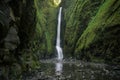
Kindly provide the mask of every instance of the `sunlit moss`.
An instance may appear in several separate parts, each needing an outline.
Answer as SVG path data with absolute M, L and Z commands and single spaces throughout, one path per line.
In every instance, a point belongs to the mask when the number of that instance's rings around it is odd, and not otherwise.
M 53 0 L 55 5 L 58 6 L 61 2 L 61 0 Z
M 47 0 L 47 3 L 52 7 L 58 7 L 61 2 L 61 0 Z

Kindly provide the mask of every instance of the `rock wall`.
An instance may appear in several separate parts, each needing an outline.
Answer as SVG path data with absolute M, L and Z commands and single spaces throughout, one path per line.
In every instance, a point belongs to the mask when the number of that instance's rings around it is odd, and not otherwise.
M 32 52 L 30 48 L 31 48 L 30 44 L 33 40 L 35 32 L 36 26 L 36 11 L 34 3 L 34 0 L 0 0 L 0 80 L 14 80 L 19 79 L 21 78 L 20 74 L 24 71 L 34 68 L 36 67 L 37 61 L 34 56 L 36 55 L 32 54 L 30 53 Z
M 64 41 L 64 54 L 69 57 L 72 55 L 72 57 L 77 57 L 75 58 L 89 61 L 105 62 L 118 63 L 119 63 L 120 59 L 120 50 L 119 45 L 120 41 L 119 39 L 120 33 L 119 35 L 120 26 L 119 28 L 120 24 L 119 22 L 120 18 L 119 12 L 120 14 L 120 1 L 110 0 L 99 0 L 101 1 L 95 0 L 73 0 L 75 1 L 71 1 L 71 4 L 67 6 L 64 10 L 65 14 L 66 25 Z M 64 1 L 66 4 L 70 2 L 69 1 Z
M 36 29 L 38 34 L 37 37 L 36 41 L 37 43 L 38 45 L 39 43 L 38 55 L 40 55 L 40 58 L 49 58 L 54 56 L 55 54 L 56 37 L 57 23 L 57 16 L 59 9 L 58 7 L 54 5 L 53 0 L 43 0 L 45 1 L 36 0 L 35 3 L 36 1 L 37 13 L 37 21 L 38 19 L 37 25 L 37 29 Z
M 57 15 L 59 8 L 59 6 L 62 6 L 63 7 L 62 26 L 61 38 L 62 38 L 61 42 L 62 44 L 65 58 L 73 57 L 74 58 L 90 61 L 106 62 L 119 63 L 120 58 L 119 57 L 119 42 L 120 44 L 119 36 L 120 34 L 118 33 L 119 29 L 119 20 L 120 18 L 118 14 L 119 14 L 119 7 L 120 3 L 119 1 L 111 0 L 99 0 L 101 1 L 95 0 L 62 0 L 62 3 L 57 7 L 55 6 L 52 0 L 46 0 L 42 1 L 36 0 L 37 14 L 38 21 L 37 23 L 37 27 L 36 32 L 37 30 L 37 36 L 35 44 L 36 46 L 38 43 L 38 47 L 34 49 L 36 50 L 34 51 L 38 51 L 38 56 L 40 56 L 40 58 L 49 58 L 55 55 L 55 45 L 57 22 Z
M 70 3 L 70 5 L 69 5 L 64 9 L 65 15 L 66 25 L 64 43 L 64 52 L 66 55 L 67 56 L 73 56 L 74 58 L 75 54 L 74 53 L 77 43 L 83 32 L 86 28 L 88 25 L 88 24 L 96 14 L 100 6 L 103 2 L 102 0 L 101 1 L 89 0 L 75 0 L 73 1 L 72 0 L 64 2 L 64 4 Z
M 75 54 L 79 54 L 80 58 L 83 59 L 83 58 L 93 60 L 99 60 L 99 59 L 103 61 L 105 60 L 105 61 L 113 63 L 119 63 L 120 59 L 120 53 L 119 55 L 120 47 L 119 49 L 120 40 L 119 38 L 120 36 L 119 32 L 120 28 L 120 24 L 119 19 L 120 21 L 120 14 L 119 16 L 120 10 L 120 1 L 118 1 L 110 0 L 112 1 L 106 0 L 100 7 L 94 18 L 92 19 L 88 25 L 88 26 L 79 39 L 76 46 Z

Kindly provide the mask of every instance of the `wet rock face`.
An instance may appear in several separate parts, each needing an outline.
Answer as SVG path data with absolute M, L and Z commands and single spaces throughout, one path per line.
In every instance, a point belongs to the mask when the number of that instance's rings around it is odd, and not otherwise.
M 23 1 L 19 0 L 20 1 L 16 0 L 3 0 L 1 1 L 0 2 L 0 32 L 3 34 L 0 34 L 0 40 L 1 44 L 3 43 L 3 39 L 6 37 L 9 30 L 11 26 L 12 26 L 16 27 L 18 34 L 20 38 L 21 44 L 19 44 L 23 46 L 22 47 L 27 44 L 28 44 L 31 39 L 31 34 L 33 37 L 34 32 L 35 34 L 36 16 L 36 10 L 34 6 L 34 0 L 30 1 L 26 0 Z
M 20 48 L 23 48 L 24 45 L 27 45 L 32 38 L 30 37 L 35 33 L 36 15 L 36 11 L 34 5 L 34 0 L 30 1 L 27 0 L 22 2 L 21 0 L 20 1 L 14 0 L 4 0 L 0 1 L 0 34 L 1 32 L 0 37 L 0 48 L 7 48 L 11 50 L 15 49 L 15 47 L 16 49 L 18 45 L 21 41 L 20 47 L 21 46 Z
M 23 46 L 28 44 L 31 39 L 31 36 L 35 33 L 36 15 L 36 11 L 34 6 L 34 2 L 33 0 L 31 1 L 26 0 L 25 2 L 14 0 L 2 0 L 4 1 L 0 1 L 0 33 L 1 31 L 0 38 L 0 45 L 1 43 L 0 47 L 3 47 L 4 40 L 5 42 L 5 48 L 8 48 L 8 45 L 10 50 L 11 43 L 13 44 L 17 44 L 17 45 L 21 42 L 20 46 L 21 44 L 22 48 Z M 12 46 L 11 49 L 13 48 Z M 15 46 L 14 47 L 15 49 Z
M 87 27 L 89 23 L 95 15 L 97 12 L 101 4 L 103 3 L 102 0 L 101 1 L 97 1 L 85 0 L 84 1 L 80 0 L 73 0 L 75 1 L 70 0 L 68 1 L 64 1 L 64 3 L 62 3 L 64 7 L 64 4 L 68 6 L 65 6 L 64 10 L 65 14 L 66 25 L 64 37 L 64 51 L 66 54 L 64 55 L 69 56 L 75 56 L 75 54 L 74 54 L 77 43 L 82 34 Z M 69 5 L 67 4 L 68 2 L 69 4 Z
M 119 59 L 120 55 L 119 53 L 120 49 L 117 47 L 120 47 L 119 43 L 120 43 L 119 37 L 120 35 L 118 32 L 120 29 L 119 25 L 120 23 L 120 22 L 118 22 L 120 19 L 119 11 L 120 9 L 119 4 L 120 6 L 120 1 L 116 1 L 112 0 L 114 1 L 105 1 L 100 7 L 94 18 L 92 19 L 88 25 L 88 27 L 86 28 L 81 36 L 78 41 L 76 47 L 75 54 L 79 54 L 78 55 L 81 59 L 85 59 L 85 60 L 87 59 L 93 61 L 94 61 L 94 60 L 99 62 L 100 61 L 105 61 L 113 63 L 119 63 L 120 57 Z M 112 12 L 111 10 L 112 8 Z
M 5 37 L 6 36 L 9 29 L 9 25 L 11 21 L 10 16 L 10 12 L 9 5 L 7 4 L 8 3 L 3 0 L 1 0 L 0 3 L 0 43 L 1 45 L 2 41 Z M 0 47 L 1 47 L 1 46 L 0 45 Z
M 4 40 L 4 45 L 6 49 L 13 50 L 17 48 L 17 47 L 20 43 L 20 41 L 17 33 L 18 33 L 14 27 L 11 27 L 9 30 L 7 35 Z
M 79 0 L 73 0 L 75 1 L 70 0 L 68 1 L 63 1 L 61 5 L 65 7 L 64 9 L 66 24 L 64 38 L 64 55 L 68 57 L 73 56 L 79 58 L 77 59 L 89 60 L 93 61 L 95 58 L 95 61 L 102 61 L 107 60 L 109 63 L 109 59 L 110 60 L 114 62 L 118 62 L 120 59 L 118 56 L 119 56 L 120 51 L 118 47 L 119 47 L 120 40 L 118 39 L 120 35 L 118 32 L 119 31 L 119 27 L 116 27 L 120 24 L 118 21 L 120 20 L 119 13 L 119 9 L 120 1 L 116 1 L 112 0 L 111 2 L 102 0 L 101 1 L 93 0 L 83 0 L 85 1 Z M 66 3 L 71 3 L 69 4 Z
M 23 56 L 25 53 L 25 51 L 23 51 L 23 48 L 26 48 L 25 45 L 28 45 L 29 41 L 33 41 L 31 40 L 33 37 L 35 32 L 36 24 L 36 10 L 34 6 L 34 0 L 4 0 L 0 0 L 0 65 L 1 63 L 0 68 L 2 68 L 1 74 L 0 76 L 0 80 L 9 80 L 4 77 L 10 78 L 13 78 L 13 75 L 15 76 L 20 75 L 23 70 L 22 68 L 21 70 L 21 66 L 24 65 L 26 66 L 27 65 L 22 62 L 25 62 L 25 59 L 27 57 Z M 17 58 L 19 57 L 24 58 L 24 60 L 21 60 Z M 22 52 L 21 55 L 17 54 L 21 52 L 17 51 L 20 50 Z M 28 64 L 32 64 L 33 60 L 32 58 L 31 59 L 32 62 Z M 29 54 L 30 58 L 31 57 L 34 57 L 33 56 Z M 16 65 L 17 67 L 14 70 L 14 68 Z M 16 74 L 17 70 L 19 73 Z M 23 63 L 22 65 L 18 63 Z M 28 49 L 27 47 L 26 52 Z M 11 76 L 12 74 L 12 77 L 9 76 Z M 14 79 L 10 79 L 12 80 Z M 4 67 L 1 67 L 2 66 Z
M 30 0 L 26 0 L 25 3 L 22 4 L 22 11 L 21 9 L 22 12 L 20 16 L 20 22 L 18 27 L 19 31 L 18 32 L 20 39 L 21 42 L 20 47 L 22 48 L 26 46 L 27 43 L 28 45 L 29 41 L 33 40 L 36 27 L 36 10 L 34 4 L 34 0 L 28 1 Z
M 94 60 L 94 59 L 90 59 L 92 58 L 90 56 L 97 57 L 95 58 L 97 60 L 96 58 L 103 60 L 106 62 L 108 62 L 118 64 L 120 61 L 120 47 L 119 49 L 120 45 L 120 38 L 119 40 L 120 35 L 119 33 L 120 27 L 119 29 L 120 25 L 115 25 L 113 26 L 107 27 L 101 32 L 103 33 L 99 33 L 99 37 L 101 37 L 96 41 L 92 43 L 94 44 L 89 45 L 91 46 L 87 48 L 84 50 L 80 52 L 84 54 L 79 56 L 81 57 L 79 58 L 83 59 L 83 55 L 85 59 L 86 58 L 88 57 L 89 59 Z M 88 56 L 86 56 L 87 54 Z
M 38 33 L 37 37 L 37 41 L 36 46 L 37 44 L 39 48 L 38 50 L 40 54 L 39 53 L 40 58 L 48 58 L 53 57 L 55 51 L 56 39 L 57 33 L 56 35 L 57 30 L 56 32 L 57 28 L 57 18 L 58 14 L 57 16 L 59 9 L 59 7 L 55 7 L 53 4 L 53 0 L 48 0 L 50 1 L 46 0 L 36 0 L 35 3 L 36 3 L 37 11 L 37 21 L 38 19 L 37 23 L 37 27 L 36 31 L 37 29 L 37 35 Z

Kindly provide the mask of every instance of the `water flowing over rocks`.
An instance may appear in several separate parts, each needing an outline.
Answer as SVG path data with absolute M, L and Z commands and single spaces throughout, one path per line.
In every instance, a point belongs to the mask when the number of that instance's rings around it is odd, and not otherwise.
M 33 74 L 31 78 L 31 75 L 27 76 L 24 76 L 27 78 L 24 80 L 78 80 L 80 79 L 85 80 L 83 79 L 88 80 L 104 80 L 108 79 L 109 80 L 109 79 L 114 80 L 119 80 L 120 70 L 117 71 L 112 68 L 118 67 L 116 68 L 120 68 L 120 66 L 119 65 L 113 66 L 101 63 L 96 63 L 86 62 L 75 60 L 73 63 L 73 60 L 69 61 L 67 61 L 67 60 L 63 62 L 63 71 L 61 75 L 56 75 L 55 69 L 54 65 L 55 67 L 56 60 L 52 59 L 51 60 L 49 59 L 47 60 L 43 60 L 39 61 L 43 64 L 41 64 L 41 69 L 36 70 L 34 76 Z M 48 66 L 49 64 L 49 68 Z M 31 73 L 33 73 L 32 71 Z
M 0 0 L 0 80 L 120 80 L 120 0 Z M 59 61 L 56 58 L 58 52 L 58 57 Z M 64 53 L 64 59 L 62 54 L 62 53 Z

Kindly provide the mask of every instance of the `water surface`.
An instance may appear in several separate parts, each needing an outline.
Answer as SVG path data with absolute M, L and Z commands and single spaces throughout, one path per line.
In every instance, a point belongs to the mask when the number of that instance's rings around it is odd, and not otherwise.
M 30 78 L 27 78 L 27 80 L 120 80 L 120 67 L 118 66 L 109 65 L 100 63 L 95 63 L 85 62 L 73 60 L 69 60 L 61 62 L 60 62 L 53 60 L 41 60 L 41 69 L 39 69 L 36 71 L 36 75 Z

